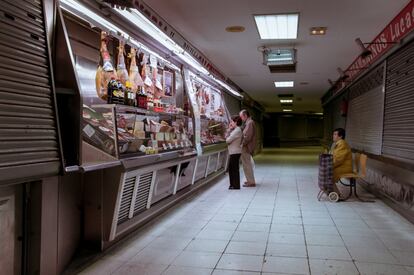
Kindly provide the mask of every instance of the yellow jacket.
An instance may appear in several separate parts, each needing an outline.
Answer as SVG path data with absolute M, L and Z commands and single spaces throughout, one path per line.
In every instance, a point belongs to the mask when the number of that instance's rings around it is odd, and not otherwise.
M 341 175 L 353 172 L 352 167 L 352 154 L 351 150 L 349 146 L 346 142 L 346 141 L 341 139 L 336 142 L 336 143 L 333 149 L 333 175 L 334 183 L 335 183 L 340 180 L 340 175 Z

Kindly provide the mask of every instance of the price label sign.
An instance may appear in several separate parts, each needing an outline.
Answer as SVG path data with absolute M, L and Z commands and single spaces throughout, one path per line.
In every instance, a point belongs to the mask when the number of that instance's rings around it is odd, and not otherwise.
M 162 144 L 164 150 L 167 150 L 168 149 L 165 143 Z
M 157 60 L 156 56 L 152 55 L 150 55 L 150 66 L 153 68 L 157 68 Z
M 182 148 L 184 148 L 184 144 L 181 140 L 181 144 L 180 142 Z
M 173 149 L 173 147 L 171 143 L 168 143 L 169 148 L 172 149 Z
M 89 125 L 86 125 L 83 129 L 83 130 L 88 137 L 90 137 L 95 134 L 95 130 Z

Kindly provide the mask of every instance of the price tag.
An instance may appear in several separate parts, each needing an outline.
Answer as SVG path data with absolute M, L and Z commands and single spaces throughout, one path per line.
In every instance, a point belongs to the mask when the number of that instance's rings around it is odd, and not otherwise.
M 152 55 L 150 55 L 150 66 L 153 68 L 157 68 L 157 60 L 156 56 Z
M 181 143 L 181 147 L 184 148 L 184 144 L 182 140 Z
M 173 147 L 171 143 L 168 143 L 169 148 L 172 149 L 173 149 Z
M 188 142 L 189 141 L 185 141 L 186 148 L 187 147 L 189 147 L 190 146 Z
M 95 134 L 95 130 L 89 125 L 86 125 L 83 129 L 83 130 L 88 137 L 90 137 Z
M 162 144 L 164 150 L 167 150 L 168 149 L 165 143 Z
M 178 150 L 179 146 L 177 142 L 176 143 L 175 141 L 175 146 Z

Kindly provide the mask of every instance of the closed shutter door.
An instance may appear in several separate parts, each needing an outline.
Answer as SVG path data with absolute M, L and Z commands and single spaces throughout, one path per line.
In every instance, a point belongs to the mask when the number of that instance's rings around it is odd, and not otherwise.
M 387 61 L 387 75 L 385 99 L 384 124 L 383 147 L 383 154 L 396 157 L 414 160 L 414 43 L 412 42 L 397 53 L 390 57 Z
M 0 142 L 0 181 L 17 181 L 21 179 L 35 178 L 43 176 L 57 174 L 60 167 L 59 151 L 53 93 L 52 94 L 49 64 L 49 56 L 46 38 L 42 0 L 27 1 L 17 0 L 1 0 L 0 5 Z
M 340 128 L 345 128 L 346 120 L 346 118 L 345 117 L 341 115 L 341 103 L 343 100 L 344 96 L 341 96 L 332 101 L 331 106 L 331 110 L 333 118 L 333 122 L 332 127 L 333 125 L 333 129 Z
M 384 67 L 380 66 L 371 72 L 370 74 L 363 78 L 350 88 L 349 97 L 350 101 L 349 102 L 348 114 L 346 126 L 346 139 L 352 148 L 377 155 L 381 155 L 382 138 L 384 101 L 383 84 Z

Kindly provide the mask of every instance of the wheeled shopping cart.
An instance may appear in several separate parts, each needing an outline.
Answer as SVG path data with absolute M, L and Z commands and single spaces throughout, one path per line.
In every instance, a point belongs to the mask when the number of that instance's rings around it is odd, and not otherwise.
M 317 196 L 319 202 L 320 200 L 324 194 L 326 194 L 329 200 L 333 202 L 337 202 L 339 199 L 339 195 L 338 193 L 333 191 L 333 156 L 330 154 L 320 154 L 319 159 L 319 170 L 318 183 L 320 190 Z

